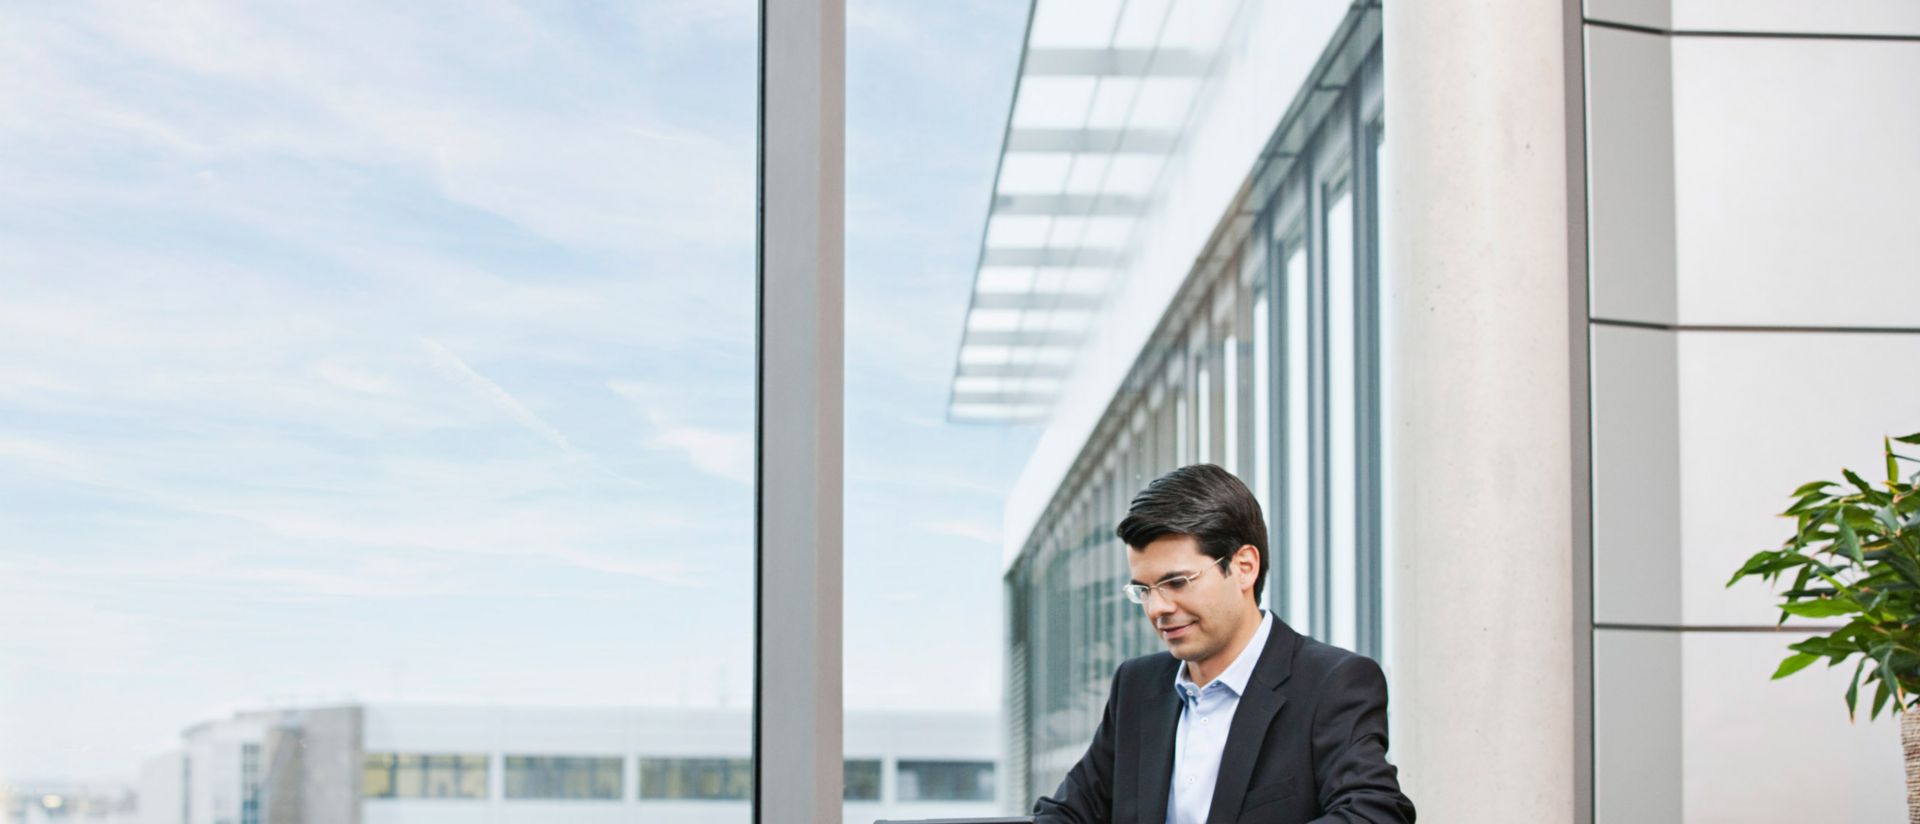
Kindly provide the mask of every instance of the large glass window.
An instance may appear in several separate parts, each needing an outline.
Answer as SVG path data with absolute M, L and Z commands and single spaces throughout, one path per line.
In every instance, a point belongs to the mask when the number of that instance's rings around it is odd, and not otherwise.
M 552 756 L 509 755 L 504 757 L 504 797 L 508 799 L 597 800 L 617 800 L 623 797 L 624 775 L 624 760 L 618 757 Z
M 1312 376 L 1309 275 L 1304 235 L 1296 235 L 1294 242 L 1282 245 L 1289 250 L 1285 272 L 1285 419 L 1286 434 L 1283 458 L 1286 465 L 1285 506 L 1286 621 L 1304 633 L 1317 631 L 1313 621 L 1312 572 L 1313 486 L 1311 482 Z
M 1036 438 L 1034 426 L 1072 367 L 1072 341 L 1086 330 L 1100 297 L 1098 248 L 1081 255 L 1074 248 L 1112 243 L 1116 226 L 1109 217 L 1061 220 L 1037 211 L 1059 196 L 1066 177 L 1098 179 L 1100 173 L 1064 154 L 1015 158 L 997 168 L 1028 21 L 1029 4 L 848 0 L 845 465 L 844 701 L 849 714 L 880 709 L 901 720 L 898 729 L 878 730 L 849 721 L 844 737 L 846 821 L 865 824 L 876 817 L 937 818 L 985 813 L 976 801 L 953 811 L 921 801 L 914 815 L 875 813 L 882 795 L 881 766 L 902 751 L 929 760 L 994 760 L 1002 751 L 991 736 L 1017 717 L 1064 728 L 1080 726 L 1088 716 L 1085 678 L 1113 656 L 1103 639 L 1102 612 L 1101 464 L 1061 505 L 1068 514 L 1047 524 L 1050 552 L 1029 561 L 1032 610 L 1020 632 L 1045 658 L 1018 690 L 1009 691 L 1005 668 L 1019 665 L 1007 642 L 1013 631 L 1003 600 L 1008 553 L 1004 506 Z M 988 193 L 1028 199 L 982 227 Z M 1022 123 L 1060 113 L 1022 110 Z M 966 312 L 976 279 L 981 294 L 974 313 Z
M 991 801 L 995 799 L 994 779 L 995 765 L 990 762 L 936 761 L 920 761 L 902 760 L 897 767 L 898 798 L 903 801 Z
M 670 800 L 743 800 L 751 797 L 752 764 L 745 759 L 711 758 L 642 758 L 640 762 L 640 798 L 645 799 Z
M 490 760 L 486 755 L 368 753 L 363 760 L 362 779 L 362 797 L 373 799 L 390 798 L 448 798 L 485 799 L 489 793 Z
M 615 713 L 640 702 L 736 711 L 713 724 L 746 742 L 753 696 L 759 3 L 749 0 L 504 4 L 339 1 L 299 7 L 216 0 L 182 5 L 8 4 L 0 10 L 0 182 L 0 709 L 0 775 L 72 779 L 150 774 L 197 823 L 272 824 L 280 787 L 360 785 L 368 799 L 486 797 L 489 777 L 483 756 L 444 751 L 443 710 Z M 550 756 L 540 726 L 499 730 L 499 751 L 516 754 L 493 788 L 513 798 L 619 798 L 619 759 Z M 584 722 L 568 734 L 584 753 L 640 751 L 621 724 Z
M 1377 559 L 1378 580 L 1371 583 L 1379 607 L 1375 629 L 1378 659 L 1387 667 L 1395 660 L 1393 633 L 1386 631 L 1394 623 L 1391 573 L 1392 567 L 1387 561 L 1391 554 L 1382 527 L 1380 514 L 1393 509 L 1389 494 L 1393 487 L 1387 472 L 1390 465 L 1383 457 L 1392 454 L 1392 427 L 1378 426 L 1378 447 L 1376 451 L 1374 488 L 1378 496 L 1373 521 L 1375 534 L 1380 536 L 1379 545 L 1373 550 Z M 1372 176 L 1370 201 L 1374 204 L 1373 273 L 1374 295 L 1381 295 L 1388 280 L 1384 252 L 1392 238 L 1389 211 L 1380 204 L 1380 193 L 1391 191 L 1389 171 L 1382 162 L 1385 133 L 1384 121 L 1376 118 L 1369 129 Z M 1391 305 L 1383 296 L 1374 302 L 1375 316 L 1372 336 L 1377 345 L 1372 384 L 1378 389 L 1374 398 L 1375 421 L 1381 420 L 1380 410 L 1393 408 L 1387 393 L 1390 383 L 1382 377 L 1392 374 L 1393 365 L 1388 360 L 1383 332 L 1394 328 L 1394 320 L 1389 313 Z
M 875 759 L 847 759 L 844 764 L 844 777 L 843 800 L 852 801 L 881 801 L 882 783 L 882 761 Z
M 1345 179 L 1327 186 L 1325 224 L 1327 315 L 1327 462 L 1328 610 L 1331 620 L 1325 641 L 1352 650 L 1357 642 L 1356 581 L 1357 549 L 1355 529 L 1357 525 L 1355 464 L 1357 459 L 1356 422 L 1355 295 L 1353 200 Z
M 261 770 L 261 746 L 256 743 L 242 743 L 241 754 L 241 780 L 242 794 L 240 823 L 245 824 L 260 824 Z
M 1272 492 L 1272 462 L 1273 426 L 1272 399 L 1273 384 L 1272 331 L 1270 327 L 1271 303 L 1270 290 L 1263 279 L 1255 291 L 1252 309 L 1252 348 L 1253 454 L 1252 490 L 1269 522 L 1270 533 L 1279 514 L 1275 508 Z M 1270 555 L 1278 551 L 1279 545 L 1270 538 Z M 1269 581 L 1278 576 L 1269 575 Z

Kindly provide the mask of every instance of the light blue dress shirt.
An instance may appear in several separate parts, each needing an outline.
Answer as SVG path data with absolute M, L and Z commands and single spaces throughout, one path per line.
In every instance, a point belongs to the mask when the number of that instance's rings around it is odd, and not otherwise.
M 1168 803 L 1167 824 L 1204 824 L 1208 816 L 1225 745 L 1233 716 L 1270 633 L 1273 621 L 1271 614 L 1262 609 L 1262 619 L 1255 635 L 1227 669 L 1203 688 L 1196 687 L 1184 664 L 1177 668 L 1175 691 L 1182 701 L 1183 707 L 1176 733 L 1173 772 Z

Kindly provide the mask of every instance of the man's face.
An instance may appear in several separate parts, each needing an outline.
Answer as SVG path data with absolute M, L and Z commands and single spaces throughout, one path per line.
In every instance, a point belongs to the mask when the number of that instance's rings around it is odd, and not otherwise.
M 1198 540 L 1190 535 L 1168 535 L 1127 553 L 1133 583 L 1155 584 L 1174 578 L 1198 574 L 1174 595 L 1161 588 L 1148 595 L 1142 609 L 1175 658 L 1203 665 L 1226 652 L 1232 641 L 1242 633 L 1249 618 L 1258 619 L 1251 593 L 1258 563 L 1258 551 L 1248 545 L 1222 563 L 1201 551 Z

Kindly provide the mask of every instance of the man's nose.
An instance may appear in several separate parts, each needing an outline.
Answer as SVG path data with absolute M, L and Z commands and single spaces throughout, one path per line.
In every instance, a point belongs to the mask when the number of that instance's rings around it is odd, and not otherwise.
M 1148 618 L 1157 623 L 1159 618 L 1172 614 L 1175 610 L 1174 606 L 1169 598 L 1157 589 L 1148 590 L 1143 606 Z

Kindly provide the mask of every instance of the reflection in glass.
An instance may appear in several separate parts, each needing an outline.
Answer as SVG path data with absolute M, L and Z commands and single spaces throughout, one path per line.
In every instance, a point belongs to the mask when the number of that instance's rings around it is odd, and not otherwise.
M 1241 399 L 1239 388 L 1239 346 L 1236 333 L 1229 332 L 1222 341 L 1220 346 L 1222 385 L 1222 465 L 1228 472 L 1238 474 L 1240 470 L 1239 408 Z
M 368 798 L 385 798 L 394 797 L 395 791 L 394 774 L 396 755 L 389 753 L 367 754 L 363 762 L 361 789 L 362 796 Z
M 1216 460 L 1213 448 L 1213 423 L 1212 405 L 1213 399 L 1212 372 L 1205 364 L 1207 350 L 1201 349 L 1195 353 L 1197 376 L 1195 388 L 1197 447 L 1194 462 L 1212 462 Z
M 243 795 L 241 806 L 241 824 L 260 824 L 261 770 L 261 747 L 258 743 L 249 742 L 242 745 L 241 783 Z
M 504 797 L 510 799 L 561 799 L 618 800 L 623 796 L 623 759 L 618 757 L 552 756 L 509 756 L 504 757 Z
M 1272 484 L 1271 425 L 1271 347 L 1272 335 L 1269 326 L 1269 299 L 1266 288 L 1262 286 L 1257 291 L 1252 309 L 1253 409 L 1253 467 L 1251 488 L 1272 531 L 1277 512 L 1274 508 L 1271 493 Z M 1270 539 L 1270 563 L 1277 547 Z M 1271 598 L 1264 602 L 1272 606 Z M 1270 581 L 1277 576 L 1269 575 Z
M 643 758 L 640 762 L 641 789 L 640 798 L 646 799 L 705 800 L 740 800 L 752 798 L 752 764 L 746 759 L 700 758 Z
M 1307 256 L 1304 244 L 1293 244 L 1285 271 L 1286 343 L 1286 437 L 1287 505 L 1286 510 L 1287 622 L 1299 631 L 1313 635 L 1311 592 L 1311 544 L 1310 425 L 1310 392 L 1309 305 Z
M 1331 204 L 1326 209 L 1328 393 L 1328 523 L 1329 607 L 1332 623 L 1325 639 L 1330 644 L 1353 650 L 1357 643 L 1356 456 L 1355 288 L 1353 220 L 1353 204 L 1350 192 L 1343 182 L 1336 191 L 1329 191 Z
M 844 777 L 843 800 L 852 801 L 879 801 L 881 797 L 881 761 L 874 759 L 851 759 L 844 762 Z
M 368 753 L 363 760 L 361 795 L 366 798 L 484 798 L 488 797 L 489 759 L 483 755 Z
M 1394 384 L 1385 377 L 1391 373 L 1390 350 L 1385 344 L 1383 330 L 1395 329 L 1395 321 L 1391 314 L 1392 302 L 1382 298 L 1390 282 L 1383 252 L 1390 247 L 1392 227 L 1389 210 L 1380 206 L 1380 193 L 1392 191 L 1390 171 L 1383 162 L 1384 123 L 1376 120 L 1370 131 L 1372 168 L 1370 200 L 1374 203 L 1375 229 L 1372 241 L 1374 253 L 1373 307 L 1376 313 L 1374 328 L 1377 358 L 1370 380 L 1377 393 L 1374 403 L 1379 414 L 1393 407 L 1388 393 Z M 1393 556 L 1386 544 L 1387 530 L 1375 529 L 1380 543 L 1370 549 L 1378 559 L 1376 568 L 1380 570 L 1375 601 L 1380 605 L 1378 661 L 1389 662 L 1397 660 L 1393 646 L 1395 633 L 1389 631 L 1394 624 L 1392 589 L 1392 565 L 1386 560 Z M 1394 512 L 1390 496 L 1394 486 L 1387 474 L 1394 464 L 1384 457 L 1376 462 L 1377 474 L 1373 484 L 1377 497 L 1377 512 Z M 1391 457 L 1394 428 L 1380 425 L 1372 435 L 1378 439 L 1378 455 Z
M 897 790 L 900 801 L 991 801 L 995 798 L 994 783 L 995 768 L 992 762 L 937 761 L 915 761 L 901 760 L 897 768 Z

